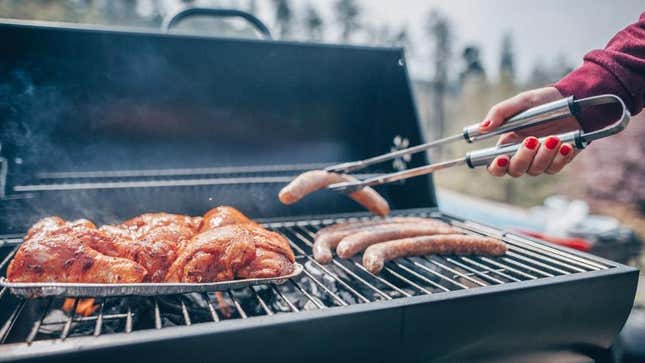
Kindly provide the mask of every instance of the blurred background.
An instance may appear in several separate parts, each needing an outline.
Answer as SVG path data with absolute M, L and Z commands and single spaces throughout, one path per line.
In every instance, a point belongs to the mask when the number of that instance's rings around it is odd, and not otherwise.
M 0 17 L 136 27 L 159 29 L 165 17 L 186 6 L 241 9 L 256 15 L 270 28 L 275 38 L 294 41 L 337 43 L 404 48 L 419 113 L 427 138 L 434 139 L 460 132 L 464 126 L 481 121 L 492 105 L 524 90 L 541 87 L 554 82 L 581 64 L 583 55 L 593 49 L 602 48 L 615 33 L 636 20 L 645 9 L 643 0 L 601 1 L 569 0 L 516 1 L 512 0 L 483 1 L 377 0 L 14 0 L 0 0 Z M 619 135 L 596 142 L 578 156 L 564 172 L 554 176 L 493 179 L 484 169 L 455 168 L 435 175 L 441 207 L 447 211 L 507 228 L 543 233 L 542 237 L 579 238 L 591 245 L 591 252 L 628 264 L 645 267 L 641 239 L 645 233 L 645 129 L 645 112 L 634 118 L 628 129 Z M 257 34 L 242 21 L 196 18 L 182 22 L 172 31 L 235 37 L 256 38 Z M 468 145 L 458 144 L 430 155 L 435 159 L 461 155 L 468 150 Z M 644 277 L 642 278 L 636 305 L 645 305 Z M 640 318 L 645 323 L 645 312 Z

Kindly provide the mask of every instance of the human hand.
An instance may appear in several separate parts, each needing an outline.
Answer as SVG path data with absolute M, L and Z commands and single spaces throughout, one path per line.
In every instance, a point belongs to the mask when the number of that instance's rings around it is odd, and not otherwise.
M 555 136 L 550 136 L 541 144 L 537 137 L 552 135 L 580 129 L 578 122 L 573 118 L 567 118 L 504 134 L 498 139 L 498 145 L 513 143 L 519 143 L 523 138 L 524 140 L 520 148 L 512 157 L 504 156 L 498 156 L 488 167 L 489 173 L 494 176 L 501 177 L 507 174 L 513 177 L 518 177 L 525 174 L 536 176 L 543 173 L 554 174 L 562 170 L 574 157 L 576 153 L 572 145 L 563 143 Z M 490 132 L 502 125 L 505 120 L 527 109 L 549 102 L 564 98 L 555 87 L 545 87 L 524 92 L 499 103 L 493 106 L 488 113 L 485 121 L 480 124 L 480 132 Z

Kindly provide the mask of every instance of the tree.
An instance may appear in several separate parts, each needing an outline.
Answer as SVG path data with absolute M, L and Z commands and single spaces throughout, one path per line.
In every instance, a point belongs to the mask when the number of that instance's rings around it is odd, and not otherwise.
M 434 66 L 432 84 L 432 101 L 433 119 L 436 126 L 436 137 L 442 137 L 445 133 L 445 109 L 444 100 L 446 91 L 448 74 L 448 65 L 451 54 L 451 31 L 448 19 L 436 10 L 432 10 L 429 14 L 427 21 L 427 30 L 432 46 L 432 62 Z
M 512 42 L 512 37 L 510 33 L 506 32 L 502 38 L 501 50 L 500 63 L 500 77 L 508 77 L 512 79 L 515 77 L 514 60 L 514 52 Z
M 274 0 L 275 8 L 275 22 L 278 29 L 279 38 L 284 39 L 290 36 L 293 17 L 293 14 L 288 0 Z
M 340 25 L 342 30 L 341 35 L 342 42 L 349 42 L 355 31 L 360 28 L 359 15 L 360 17 L 360 9 L 355 0 L 338 0 L 335 5 L 335 9 L 337 21 Z
M 464 70 L 461 72 L 460 77 L 462 82 L 468 77 L 470 76 L 485 77 L 485 72 L 481 62 L 480 55 L 480 50 L 478 46 L 474 45 L 470 45 L 465 47 L 462 53 L 462 57 L 464 61 L 465 65 Z
M 322 38 L 324 22 L 317 8 L 310 3 L 306 7 L 305 20 L 304 18 L 306 32 L 309 39 L 316 40 L 321 40 Z

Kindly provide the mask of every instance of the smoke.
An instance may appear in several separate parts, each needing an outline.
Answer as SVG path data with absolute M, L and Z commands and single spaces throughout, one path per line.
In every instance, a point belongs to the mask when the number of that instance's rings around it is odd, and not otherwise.
M 72 157 L 70 151 L 74 146 L 69 136 L 77 125 L 69 121 L 71 115 L 78 111 L 76 100 L 69 97 L 76 92 L 73 84 L 42 82 L 44 69 L 23 63 L 0 73 L 0 97 L 3 116 L 0 132 L 2 143 L 2 156 L 7 159 L 9 177 L 7 195 L 18 194 L 13 192 L 13 187 L 20 185 L 29 185 L 60 182 L 55 180 L 39 179 L 38 175 L 44 172 L 73 171 L 84 167 L 83 163 Z M 85 217 L 91 218 L 96 212 L 87 194 L 75 192 L 68 193 L 46 192 L 19 201 L 9 200 L 5 201 L 8 210 L 14 211 L 3 216 L 3 221 L 12 229 L 23 229 L 41 217 L 57 214 L 70 219 Z M 110 212 L 105 210 L 101 212 L 103 218 L 111 219 Z

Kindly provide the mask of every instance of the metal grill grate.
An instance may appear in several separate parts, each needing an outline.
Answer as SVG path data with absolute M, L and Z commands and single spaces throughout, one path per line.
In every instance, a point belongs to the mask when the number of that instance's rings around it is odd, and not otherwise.
M 197 168 L 187 169 L 131 170 L 72 172 L 48 172 L 36 173 L 36 179 L 27 184 L 13 186 L 12 191 L 17 193 L 28 192 L 63 191 L 78 190 L 113 189 L 148 188 L 155 187 L 184 187 L 250 184 L 287 183 L 298 173 L 310 170 L 321 169 L 331 164 L 329 163 L 308 164 L 226 167 Z M 373 177 L 376 170 L 385 171 L 385 170 L 373 167 L 355 175 L 362 178 Z
M 460 221 L 435 212 L 428 211 L 406 215 L 427 216 L 443 219 L 467 233 L 494 236 L 502 239 L 510 246 L 506 256 L 495 258 L 471 256 L 428 256 L 401 259 L 388 263 L 380 275 L 374 275 L 366 271 L 360 263 L 360 255 L 351 260 L 334 259 L 330 265 L 321 265 L 314 260 L 311 254 L 313 235 L 320 228 L 328 224 L 359 218 L 351 217 L 291 222 L 268 223 L 267 226 L 281 233 L 290 240 L 298 261 L 305 266 L 304 274 L 278 286 L 258 286 L 212 294 L 190 294 L 155 297 L 132 297 L 96 299 L 93 313 L 88 316 L 77 315 L 78 307 L 86 302 L 81 299 L 73 299 L 73 308 L 63 311 L 63 298 L 48 298 L 28 300 L 17 299 L 4 288 L 0 293 L 0 344 L 28 344 L 40 340 L 70 340 L 79 337 L 133 332 L 150 329 L 162 329 L 172 326 L 188 326 L 194 324 L 248 318 L 357 304 L 484 287 L 607 269 L 613 266 L 550 247 L 525 238 L 470 222 Z M 21 242 L 20 238 L 8 236 L 0 242 L 0 271 L 4 275 L 7 265 Z

